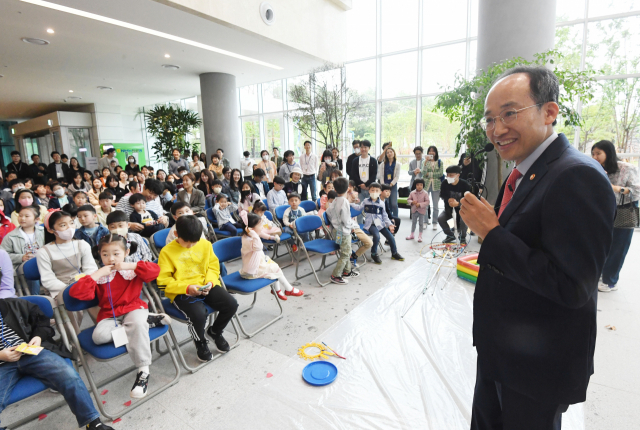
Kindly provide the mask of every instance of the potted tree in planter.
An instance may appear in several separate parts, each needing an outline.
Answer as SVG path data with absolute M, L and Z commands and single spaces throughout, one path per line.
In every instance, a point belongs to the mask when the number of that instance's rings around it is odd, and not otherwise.
M 154 108 L 144 113 L 147 132 L 155 138 L 152 148 L 157 159 L 161 159 L 167 162 L 172 159 L 172 149 L 178 149 L 181 154 L 188 150 L 194 150 L 200 144 L 196 142 L 190 143 L 185 137 L 195 129 L 201 126 L 202 122 L 197 113 L 179 106 L 162 104 L 154 107 Z

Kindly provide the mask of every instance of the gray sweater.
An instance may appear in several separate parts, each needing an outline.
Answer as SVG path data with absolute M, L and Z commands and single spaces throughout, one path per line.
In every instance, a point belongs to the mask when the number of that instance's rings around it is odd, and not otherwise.
M 6 235 L 0 246 L 8 253 L 15 270 L 23 263 L 22 258 L 25 253 L 25 246 L 28 244 L 22 232 L 22 227 L 18 227 Z M 36 250 L 44 246 L 44 227 L 36 225 L 35 228 L 35 236 L 36 242 L 33 247 L 33 251 L 34 255 Z

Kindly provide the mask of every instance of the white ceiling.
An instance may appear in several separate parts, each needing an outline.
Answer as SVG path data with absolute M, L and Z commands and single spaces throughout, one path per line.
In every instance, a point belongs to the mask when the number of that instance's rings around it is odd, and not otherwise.
M 75 105 L 94 103 L 136 107 L 188 97 L 199 94 L 199 74 L 207 72 L 223 72 L 235 75 L 239 86 L 300 75 L 321 64 L 320 60 L 262 37 L 206 20 L 150 0 L 53 0 L 58 4 L 105 16 L 217 47 L 279 66 L 284 70 L 277 70 L 169 40 L 85 18 L 14 0 L 0 0 L 0 74 L 5 76 L 0 79 L 0 120 L 32 118 L 56 110 L 69 110 Z M 34 46 L 20 40 L 24 37 L 40 38 L 50 41 L 49 46 Z M 178 64 L 180 69 L 176 71 L 164 69 L 161 64 Z M 80 96 L 83 100 L 65 103 L 67 96 Z M 97 86 L 113 87 L 112 91 L 98 91 Z M 47 34 L 47 28 L 55 29 L 55 34 Z

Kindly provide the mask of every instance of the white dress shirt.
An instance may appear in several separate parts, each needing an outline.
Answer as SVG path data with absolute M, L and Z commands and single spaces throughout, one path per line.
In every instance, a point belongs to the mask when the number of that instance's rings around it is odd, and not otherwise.
M 308 155 L 304 152 L 299 159 L 301 168 L 303 172 L 303 175 L 315 175 L 317 172 L 318 164 L 318 160 L 316 155 L 312 153 Z
M 551 143 L 557 139 L 558 135 L 555 131 L 541 144 L 524 160 L 520 164 L 515 167 L 522 175 L 516 182 L 515 187 L 516 191 L 527 172 L 534 163 L 540 156 L 548 147 Z

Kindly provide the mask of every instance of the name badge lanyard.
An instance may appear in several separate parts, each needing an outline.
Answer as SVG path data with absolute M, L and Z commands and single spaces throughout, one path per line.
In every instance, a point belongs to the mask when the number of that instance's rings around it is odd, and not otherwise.
M 114 321 L 116 327 L 118 327 L 118 323 L 116 317 L 114 308 L 113 303 L 112 295 L 110 285 L 110 281 L 108 281 L 107 284 L 107 289 L 109 302 L 112 310 L 112 313 Z
M 80 267 L 76 267 L 66 256 L 61 250 L 58 246 L 57 242 L 56 245 L 56 246 L 58 250 L 64 257 L 67 261 L 74 269 L 78 271 L 78 274 L 82 274 L 82 272 L 80 268 L 78 268 L 81 267 L 81 261 L 79 256 L 76 252 L 76 255 L 78 259 L 78 265 Z M 75 245 L 72 239 L 72 244 L 75 254 Z

